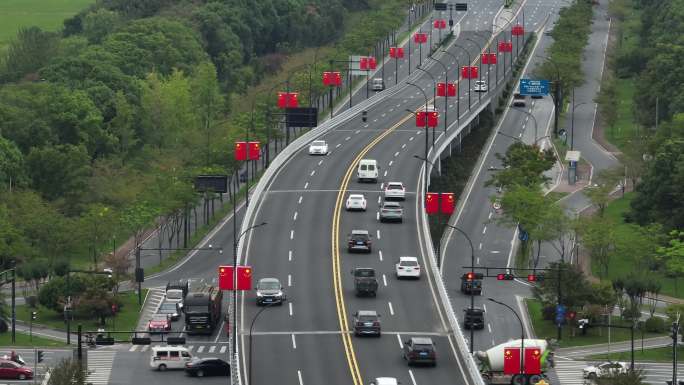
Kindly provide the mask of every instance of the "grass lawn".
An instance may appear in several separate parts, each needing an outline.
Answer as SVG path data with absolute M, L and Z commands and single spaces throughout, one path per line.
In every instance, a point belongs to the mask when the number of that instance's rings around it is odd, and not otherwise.
M 110 330 L 136 330 L 140 309 L 137 302 L 138 295 L 134 292 L 125 292 L 118 295 L 122 302 L 122 306 L 114 319 L 108 317 L 105 329 Z M 42 306 L 38 306 L 37 324 L 48 327 L 60 330 L 65 330 L 66 326 L 62 314 L 46 308 Z M 85 320 L 77 319 L 72 321 L 71 327 L 73 331 L 76 331 L 78 323 L 82 325 L 84 330 L 97 330 L 98 326 L 98 320 L 92 319 Z M 20 305 L 16 307 L 18 320 L 28 322 L 29 316 L 30 308 L 25 305 Z M 143 299 L 147 293 L 143 292 Z
M 615 226 L 616 240 L 617 244 L 629 244 L 628 240 L 632 239 L 638 231 L 637 225 L 623 222 L 623 214 L 629 211 L 630 207 L 630 201 L 635 197 L 634 193 L 626 193 L 624 198 L 617 199 L 608 204 L 605 215 L 614 220 L 617 226 Z M 608 271 L 608 279 L 627 276 L 630 272 L 634 271 L 638 263 L 633 257 L 619 253 L 612 257 Z M 653 277 L 660 283 L 662 287 L 661 294 L 684 299 L 684 279 L 675 286 L 675 279 L 666 277 L 664 274 L 657 272 L 652 272 Z M 592 274 L 598 277 L 600 269 L 596 264 L 592 263 Z
M 90 4 L 94 3 L 94 0 L 2 0 L 0 3 L 0 52 L 4 50 L 5 45 L 15 36 L 20 27 L 38 26 L 46 30 L 55 31 L 61 28 L 63 20 L 75 14 Z
M 47 338 L 40 337 L 35 335 L 31 338 L 28 333 L 24 334 L 25 333 L 16 332 L 15 344 L 11 342 L 11 331 L 4 333 L 0 333 L 0 345 L 5 347 L 10 346 L 20 346 L 55 347 L 59 347 L 66 346 L 66 344 L 60 341 Z
M 619 148 L 623 148 L 629 138 L 633 137 L 638 128 L 635 120 L 633 111 L 634 107 L 633 97 L 636 90 L 636 83 L 634 79 L 630 78 L 625 79 L 617 78 L 615 80 L 616 97 L 617 119 L 613 127 L 607 127 L 606 136 L 607 140 L 615 145 Z
M 571 328 L 564 324 L 562 338 L 559 342 L 559 347 L 567 347 L 582 346 L 595 344 L 608 343 L 608 338 L 607 327 L 603 327 L 589 328 L 585 336 L 581 335 L 579 329 Z M 544 339 L 551 338 L 557 339 L 557 328 L 555 324 L 542 318 L 542 308 L 541 303 L 536 300 L 531 299 L 527 299 L 526 303 L 531 321 L 537 338 L 542 338 Z M 627 329 L 619 329 L 613 328 L 611 332 L 611 342 L 625 341 L 630 339 L 630 331 Z M 645 333 L 643 338 L 648 338 L 661 336 L 666 334 Z M 623 324 L 619 317 L 614 317 L 612 323 L 618 325 Z M 635 330 L 635 344 L 637 344 L 636 337 L 641 338 L 640 331 Z M 576 334 L 573 336 L 573 329 Z
M 641 350 L 639 342 L 635 340 L 635 361 L 672 362 L 672 347 L 665 347 Z M 614 353 L 609 354 L 604 354 L 588 356 L 589 359 L 598 361 L 607 360 L 629 361 L 631 356 L 629 351 L 624 352 Z M 677 354 L 678 360 L 684 353 L 684 347 L 680 346 L 677 349 Z

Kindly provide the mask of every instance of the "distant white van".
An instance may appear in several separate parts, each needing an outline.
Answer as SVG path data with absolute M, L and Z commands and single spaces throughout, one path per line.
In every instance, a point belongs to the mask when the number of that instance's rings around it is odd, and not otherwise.
M 372 81 L 372 85 L 371 87 L 373 91 L 380 91 L 384 90 L 385 87 L 383 78 L 373 78 Z
M 366 181 L 370 181 L 376 184 L 378 177 L 378 173 L 379 167 L 377 161 L 373 159 L 363 159 L 359 161 L 357 172 L 358 181 L 361 182 Z
M 151 348 L 150 367 L 157 370 L 162 371 L 169 369 L 184 369 L 186 364 L 192 360 L 192 355 L 186 347 L 170 345 L 171 346 L 155 346 Z

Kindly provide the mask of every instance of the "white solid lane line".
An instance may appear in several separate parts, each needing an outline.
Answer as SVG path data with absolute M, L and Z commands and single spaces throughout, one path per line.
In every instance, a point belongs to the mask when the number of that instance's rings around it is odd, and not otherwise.
M 379 228 L 377 231 L 376 229 L 377 239 L 379 240 L 381 238 Z
M 301 204 L 303 199 L 303 196 L 300 195 L 298 202 L 298 204 Z
M 293 349 L 296 349 L 297 348 L 296 344 L 295 335 L 293 334 L 291 335 L 292 341 Z
M 388 166 L 390 166 L 391 167 L 393 163 L 393 160 L 389 162 Z
M 478 249 L 481 250 L 483 245 L 482 243 L 479 243 L 479 245 Z
M 416 380 L 415 382 L 415 378 L 412 371 L 413 370 L 409 370 L 409 374 L 412 382 L 412 385 L 417 385 Z
M 384 286 L 387 286 L 387 283 L 386 276 L 387 275 L 383 274 L 383 280 Z
M 322 164 L 323 160 L 320 160 L 318 163 L 319 166 Z
M 297 370 L 298 377 L 299 383 L 301 385 L 303 385 L 302 377 L 301 372 L 301 370 Z
M 292 316 L 293 316 L 293 309 L 292 302 L 290 302 L 288 303 L 289 307 L 289 315 Z
M 482 232 L 482 234 L 485 234 L 486 232 L 487 227 L 485 225 Z
M 345 141 L 347 141 L 351 139 L 351 137 L 349 136 L 345 138 Z
M 288 261 L 292 261 L 292 258 L 293 254 L 291 250 L 289 250 L 288 253 Z
M 381 202 L 381 198 L 382 197 L 378 196 L 378 204 L 382 203 Z
M 402 348 L 403 350 L 403 346 L 404 346 L 399 333 L 398 335 L 397 333 L 397 339 L 401 350 Z
M 288 274 L 288 286 L 291 287 L 292 285 L 292 278 L 290 274 Z
M 386 177 L 388 172 L 386 169 L 383 175 L 385 177 Z
M 406 146 L 405 142 L 404 145 L 403 143 L 401 147 L 403 150 Z
M 376 212 L 376 220 L 379 220 L 379 212 Z
M 388 302 L 390 313 L 392 315 L 394 315 L 394 312 L 391 302 Z
M 412 137 L 409 138 L 409 141 L 413 141 L 414 139 L 413 135 Z
M 394 157 L 397 157 L 399 155 L 399 151 L 398 151 L 394 153 Z
M 380 190 L 383 190 L 384 186 L 384 182 L 382 182 L 380 188 Z
M 306 182 L 304 186 L 304 189 L 307 189 L 309 185 L 309 182 Z
M 313 176 L 315 174 L 315 170 L 313 170 L 310 175 Z
M 335 148 L 339 148 L 341 145 L 341 143 L 338 143 Z
M 293 221 L 296 221 L 297 219 L 298 214 L 296 211 L 293 216 Z
M 492 325 L 488 323 L 487 327 L 488 326 L 489 333 L 492 333 L 491 326 Z
M 294 239 L 294 230 L 291 230 L 290 234 L 290 238 L 291 240 Z
M 377 252 L 379 253 L 379 257 L 380 261 L 383 261 L 382 251 L 380 250 Z

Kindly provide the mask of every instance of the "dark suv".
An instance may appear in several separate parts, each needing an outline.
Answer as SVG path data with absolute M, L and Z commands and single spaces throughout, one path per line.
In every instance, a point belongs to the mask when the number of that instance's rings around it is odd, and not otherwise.
M 358 310 L 354 315 L 354 334 L 358 336 L 361 335 L 374 335 L 380 338 L 381 334 L 381 328 L 379 316 L 376 311 L 368 310 Z
M 348 252 L 354 252 L 358 251 L 362 252 L 371 253 L 371 236 L 367 230 L 352 230 L 351 234 L 348 237 Z
M 415 364 L 422 363 L 434 366 L 436 365 L 436 352 L 434 344 L 430 338 L 424 337 L 413 337 L 404 342 L 404 349 L 403 356 L 409 366 Z
M 463 310 L 465 314 L 464 317 L 464 328 L 469 329 L 473 328 L 476 329 L 484 329 L 484 310 L 479 308 L 475 308 L 471 309 L 467 308 Z

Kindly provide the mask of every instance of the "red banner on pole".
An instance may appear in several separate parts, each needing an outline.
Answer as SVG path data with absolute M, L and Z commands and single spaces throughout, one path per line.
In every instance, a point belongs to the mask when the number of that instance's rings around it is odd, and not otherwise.
M 490 53 L 488 54 L 489 58 L 489 63 L 487 64 L 497 64 L 497 54 L 495 53 Z
M 447 84 L 447 95 L 450 97 L 455 97 L 457 88 L 456 84 L 452 83 L 448 83 L 450 84 Z
M 237 290 L 252 290 L 252 270 L 251 266 L 237 266 Z
M 426 43 L 427 41 L 427 34 L 425 33 L 419 32 L 414 34 L 414 42 L 419 44 Z
M 259 160 L 260 158 L 260 142 L 256 141 L 253 141 L 248 143 L 249 150 L 248 152 L 249 160 Z
M 425 205 L 426 213 L 429 215 L 438 213 L 439 209 L 439 193 L 432 193 L 428 192 L 426 195 L 426 200 Z
M 235 160 L 239 161 L 243 161 L 247 159 L 247 146 L 246 142 L 235 142 L 235 151 L 234 149 Z
M 486 53 L 482 53 L 481 56 L 481 63 L 484 64 L 490 64 L 489 61 L 489 55 Z
M 427 112 L 427 126 L 430 127 L 437 127 L 439 114 L 437 111 L 430 111 L 432 112 Z
M 425 127 L 426 125 L 426 119 L 425 112 L 423 111 L 419 111 L 415 113 L 416 121 L 416 127 Z
M 452 97 L 456 96 L 456 85 L 452 83 L 438 83 L 437 86 L 437 96 L 445 97 L 444 96 Z
M 438 84 L 437 82 L 437 96 L 443 97 L 446 96 L 446 83 L 439 82 Z
M 478 76 L 478 67 L 474 66 L 463 66 L 461 69 L 461 76 L 466 79 L 470 79 L 479 77 Z
M 279 92 L 278 95 L 277 106 L 282 109 L 289 108 L 294 108 L 298 107 L 298 93 L 294 92 Z
M 436 19 L 438 20 L 434 20 L 433 24 L 434 28 L 439 29 L 445 29 L 446 27 L 446 20 L 442 19 Z
M 218 285 L 220 290 L 233 290 L 233 265 L 220 265 L 218 271 Z
M 404 58 L 404 49 L 401 47 L 390 47 L 390 57 L 396 59 Z
M 501 52 L 512 52 L 512 42 L 510 41 L 500 41 L 498 45 L 498 51 Z
M 524 34 L 524 28 L 522 25 L 518 24 L 517 24 L 511 28 L 511 33 L 514 36 L 520 36 Z
M 504 366 L 503 370 L 505 375 L 512 375 L 520 373 L 520 348 L 504 348 Z
M 441 211 L 443 214 L 447 214 L 449 215 L 453 214 L 455 207 L 455 200 L 454 193 L 441 193 Z

